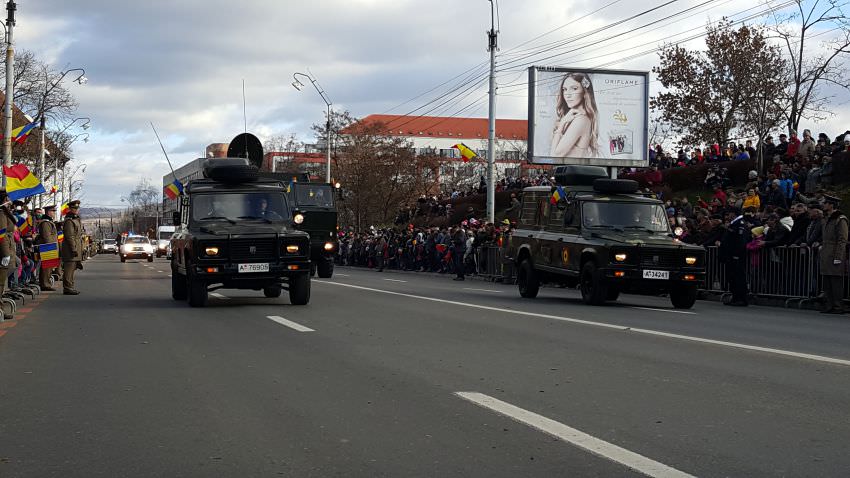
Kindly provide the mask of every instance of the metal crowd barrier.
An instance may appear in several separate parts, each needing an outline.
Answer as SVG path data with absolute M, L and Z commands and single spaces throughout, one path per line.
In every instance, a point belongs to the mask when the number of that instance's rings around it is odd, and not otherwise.
M 492 281 L 509 282 L 513 280 L 513 264 L 504 259 L 504 248 L 494 245 L 485 245 L 477 248 L 475 252 L 476 273 L 480 276 Z

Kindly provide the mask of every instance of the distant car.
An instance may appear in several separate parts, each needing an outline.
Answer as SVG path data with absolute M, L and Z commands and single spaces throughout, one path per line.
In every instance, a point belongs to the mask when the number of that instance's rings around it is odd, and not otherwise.
M 173 235 L 176 229 L 175 226 L 160 226 L 157 228 L 156 239 L 156 257 L 160 257 L 167 254 L 167 247 L 170 241 L 171 236 Z
M 169 242 L 166 247 L 166 258 L 170 261 L 172 258 L 172 247 L 170 243 L 171 242 Z
M 115 239 L 104 239 L 101 245 L 101 253 L 107 253 L 118 254 L 118 248 L 117 243 Z
M 144 236 L 128 236 L 120 247 L 119 252 L 121 262 L 126 262 L 126 259 L 131 258 L 147 258 L 147 262 L 153 262 L 154 256 L 154 247 L 151 243 L 151 240 Z

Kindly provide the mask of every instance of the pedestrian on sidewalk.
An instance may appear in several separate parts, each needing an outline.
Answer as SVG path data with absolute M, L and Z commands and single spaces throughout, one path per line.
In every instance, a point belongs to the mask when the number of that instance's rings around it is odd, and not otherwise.
M 848 218 L 842 212 L 837 209 L 840 202 L 837 198 L 825 195 L 823 208 L 825 219 L 823 223 L 821 244 L 819 259 L 821 273 L 823 277 L 823 287 L 826 298 L 826 303 L 822 312 L 829 314 L 840 314 L 846 312 L 843 302 L 844 297 L 843 284 L 843 278 L 847 271 Z

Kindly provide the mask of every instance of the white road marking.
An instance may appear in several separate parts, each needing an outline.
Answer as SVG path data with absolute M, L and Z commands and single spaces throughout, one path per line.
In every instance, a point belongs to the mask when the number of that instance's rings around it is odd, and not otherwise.
M 170 274 L 168 274 L 167 277 L 172 277 L 172 275 Z
M 210 295 L 219 299 L 225 300 L 229 300 L 230 298 L 222 294 L 214 292 L 211 292 Z
M 405 283 L 408 281 L 395 279 L 384 278 L 383 280 L 388 281 L 404 283 Z
M 315 330 L 283 318 L 279 316 L 267 316 L 267 318 L 275 322 L 300 332 L 314 332 Z
M 665 309 L 645 307 L 634 306 L 629 308 L 635 309 L 651 311 L 674 313 L 690 315 L 696 315 L 696 312 L 679 310 Z
M 429 301 L 479 309 L 548 319 L 621 331 L 676 339 L 772 354 L 846 366 L 850 366 L 850 360 L 759 346 L 717 340 L 647 329 L 630 327 L 619 325 L 525 311 L 504 309 L 494 307 L 409 294 L 329 281 L 315 280 L 311 282 L 340 286 Z
M 157 270 L 158 273 L 162 273 L 165 271 L 159 270 Z
M 502 293 L 502 291 L 496 290 L 485 289 L 471 288 L 463 288 L 463 290 L 476 291 L 485 292 L 498 293 Z
M 337 273 L 334 275 L 341 277 L 349 277 L 351 276 L 347 274 Z
M 623 465 L 633 470 L 651 477 L 678 478 L 693 478 L 693 476 L 639 454 L 605 441 L 546 417 L 515 406 L 484 394 L 472 392 L 455 392 L 457 396 L 478 405 L 572 444 L 595 455 Z

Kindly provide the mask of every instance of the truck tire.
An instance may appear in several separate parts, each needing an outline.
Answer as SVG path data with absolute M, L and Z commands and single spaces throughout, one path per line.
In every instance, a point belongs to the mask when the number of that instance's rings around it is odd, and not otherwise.
M 517 275 L 517 284 L 520 295 L 524 298 L 534 298 L 538 295 L 540 286 L 539 279 L 530 259 L 526 259 L 521 262 Z
M 671 302 L 674 308 L 681 309 L 688 309 L 692 308 L 696 300 L 698 292 L 697 286 L 692 284 L 678 284 L 671 287 L 670 296 Z
M 208 294 L 207 285 L 200 281 L 192 279 L 190 274 L 187 281 L 187 294 L 188 302 L 191 307 L 203 307 L 206 305 L 208 298 Z
M 333 262 L 329 259 L 324 259 L 317 264 L 317 269 L 318 277 L 323 278 L 331 278 L 334 270 L 334 266 Z
M 281 286 L 271 286 L 263 288 L 264 295 L 268 298 L 277 298 L 281 296 L 282 290 Z
M 185 276 L 176 272 L 176 270 L 172 269 L 172 277 L 171 281 L 172 295 L 173 300 L 187 300 L 188 288 L 187 280 Z
M 604 282 L 594 262 L 587 262 L 582 268 L 580 279 L 580 286 L 583 301 L 587 304 L 592 305 L 600 305 L 604 304 L 608 297 L 607 286 Z
M 149 255 L 151 256 L 148 256 L 147 261 L 148 262 L 153 262 L 154 260 L 153 255 Z
M 310 275 L 303 273 L 290 276 L 288 288 L 289 290 L 289 298 L 292 305 L 305 305 L 309 303 L 311 286 Z

